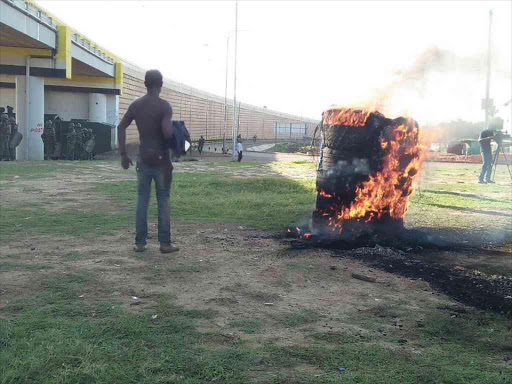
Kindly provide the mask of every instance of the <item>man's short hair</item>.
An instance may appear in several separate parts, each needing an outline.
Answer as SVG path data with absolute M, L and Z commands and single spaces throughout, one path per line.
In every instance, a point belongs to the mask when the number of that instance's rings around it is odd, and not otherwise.
M 148 70 L 145 75 L 145 84 L 146 88 L 158 88 L 163 86 L 163 77 L 160 71 L 156 70 Z

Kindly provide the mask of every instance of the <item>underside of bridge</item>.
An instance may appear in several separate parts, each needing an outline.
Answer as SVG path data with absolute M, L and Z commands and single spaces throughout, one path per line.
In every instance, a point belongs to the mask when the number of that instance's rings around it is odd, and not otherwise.
M 43 130 L 45 114 L 56 114 L 65 119 L 79 118 L 104 123 L 116 124 L 119 107 L 119 97 L 122 88 L 123 70 L 121 61 L 59 20 L 54 18 L 33 2 L 22 0 L 0 0 L 0 106 L 5 107 L 9 105 L 13 107 L 19 131 L 24 137 L 17 149 L 17 160 L 42 160 L 44 155 L 41 134 Z

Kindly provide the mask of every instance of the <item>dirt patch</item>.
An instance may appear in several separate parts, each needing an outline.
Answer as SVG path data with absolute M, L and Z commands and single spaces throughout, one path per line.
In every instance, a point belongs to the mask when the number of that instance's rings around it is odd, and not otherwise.
M 130 172 L 125 173 L 119 172 L 119 168 L 112 164 L 103 164 L 97 163 L 92 167 L 81 167 L 77 172 L 56 173 L 42 179 L 14 179 L 1 184 L 10 192 L 2 194 L 2 204 L 7 207 L 22 207 L 27 203 L 31 204 L 35 202 L 54 211 L 74 209 L 78 207 L 83 211 L 96 209 L 98 205 L 112 202 L 108 196 L 90 192 L 95 183 L 104 183 L 122 180 L 134 180 L 136 175 Z
M 236 318 L 258 320 L 265 324 L 275 324 L 279 326 L 264 326 L 264 335 L 257 333 L 245 337 L 258 339 L 263 338 L 284 345 L 307 343 L 303 335 L 294 328 L 282 323 L 280 316 L 311 311 L 319 319 L 306 325 L 317 331 L 343 332 L 343 318 L 349 313 L 396 301 L 400 298 L 414 302 L 419 309 L 427 302 L 434 307 L 448 302 L 436 295 L 423 283 L 372 268 L 371 273 L 379 282 L 375 284 L 363 282 L 350 277 L 353 272 L 370 274 L 368 266 L 349 258 L 333 259 L 329 251 L 322 250 L 294 251 L 278 239 L 274 239 L 259 231 L 242 230 L 235 226 L 179 222 L 174 224 L 176 239 L 182 250 L 177 254 L 165 257 L 159 253 L 156 244 L 150 244 L 147 252 L 140 254 L 132 251 L 133 230 L 94 240 L 74 237 L 34 236 L 30 239 L 12 238 L 1 245 L 1 254 L 16 259 L 47 264 L 53 268 L 43 273 L 66 273 L 84 269 L 88 271 L 111 290 L 87 291 L 90 300 L 117 300 L 129 311 L 153 311 L 161 296 L 172 297 L 176 304 L 200 310 L 214 310 L 217 314 L 214 321 L 206 321 L 202 326 L 205 332 L 230 329 L 230 322 Z M 10 270 L 2 273 L 2 293 L 0 307 L 29 293 L 33 287 L 32 282 L 41 278 L 41 272 Z M 156 224 L 150 225 L 150 232 L 156 233 Z
M 429 250 L 419 246 L 412 252 L 408 252 L 378 245 L 374 247 L 363 247 L 350 250 L 336 250 L 336 243 L 310 243 L 306 240 L 290 240 L 291 246 L 300 249 L 306 247 L 323 246 L 331 251 L 334 257 L 354 259 L 387 272 L 397 274 L 411 279 L 426 281 L 435 289 L 448 295 L 467 305 L 480 309 L 504 313 L 512 313 L 512 276 L 505 274 L 498 274 L 488 275 L 477 270 L 463 267 L 459 265 L 440 264 L 429 260 L 429 255 L 437 255 L 443 251 L 433 243 Z M 489 250 L 478 248 L 461 248 L 450 251 L 459 258 L 470 258 L 474 255 L 484 256 L 492 252 Z M 501 253 L 507 254 L 507 243 Z

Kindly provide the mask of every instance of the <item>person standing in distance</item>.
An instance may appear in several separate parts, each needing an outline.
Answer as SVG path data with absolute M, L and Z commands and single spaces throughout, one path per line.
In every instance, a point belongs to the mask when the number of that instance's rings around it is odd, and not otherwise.
M 490 129 L 486 129 L 480 133 L 479 141 L 481 149 L 481 153 L 483 164 L 481 172 L 479 178 L 479 183 L 482 184 L 491 183 L 495 183 L 491 179 L 491 177 L 493 162 L 491 143 L 492 139 L 495 139 L 494 131 Z
M 201 156 L 202 154 L 203 149 L 205 141 L 205 140 L 201 134 L 199 141 L 198 142 L 198 151 Z
M 137 175 L 137 194 L 135 252 L 143 252 L 147 243 L 148 228 L 147 223 L 147 216 L 152 180 L 155 181 L 157 203 L 158 207 L 158 239 L 160 243 L 160 251 L 165 254 L 180 250 L 177 246 L 171 242 L 171 231 L 169 201 L 173 167 L 170 158 L 169 150 L 165 141 L 173 136 L 172 117 L 172 107 L 168 102 L 159 97 L 163 84 L 162 74 L 157 70 L 148 70 L 145 75 L 145 84 L 148 94 L 133 101 L 128 108 L 117 128 L 122 169 L 127 169 L 133 164 L 126 151 L 126 128 L 135 120 L 139 135 L 139 148 L 136 167 Z
M 241 162 L 243 155 L 243 145 L 241 141 L 242 140 L 239 140 L 236 145 L 236 149 L 238 153 L 238 162 Z

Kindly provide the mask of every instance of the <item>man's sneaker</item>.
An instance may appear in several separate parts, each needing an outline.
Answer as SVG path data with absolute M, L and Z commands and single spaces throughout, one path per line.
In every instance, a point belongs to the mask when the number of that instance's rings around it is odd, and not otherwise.
M 181 249 L 174 244 L 172 243 L 169 244 L 161 244 L 160 247 L 160 252 L 163 253 L 172 253 L 180 250 L 178 249 Z
M 493 181 L 487 181 L 487 184 L 495 184 L 495 182 Z
M 478 183 L 481 184 L 487 184 L 485 181 L 481 180 L 480 179 Z
M 143 252 L 147 249 L 145 249 L 145 245 L 135 245 L 134 250 L 136 252 Z

